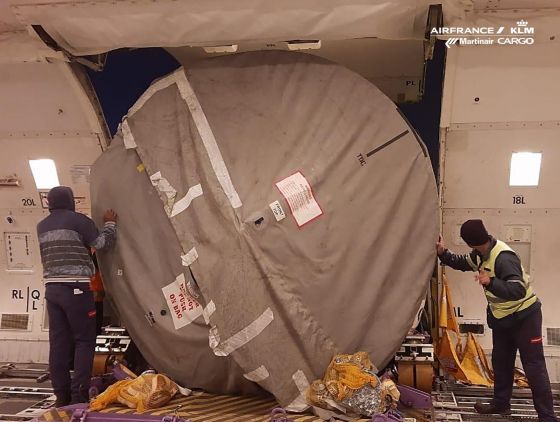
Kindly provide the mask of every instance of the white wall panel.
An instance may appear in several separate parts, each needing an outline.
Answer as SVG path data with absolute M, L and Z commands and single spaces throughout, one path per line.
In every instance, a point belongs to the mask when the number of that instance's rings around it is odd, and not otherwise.
M 70 172 L 73 165 L 91 165 L 101 151 L 96 138 L 65 139 L 40 139 L 0 140 L 0 149 L 4 152 L 0 157 L 0 168 L 10 174 L 16 173 L 21 180 L 21 187 L 0 187 L 0 231 L 2 235 L 0 239 L 0 313 L 29 313 L 31 317 L 31 331 L 0 330 L 0 356 L 8 354 L 13 361 L 34 361 L 45 354 L 38 351 L 45 347 L 37 343 L 31 346 L 29 342 L 37 339 L 43 342 L 48 340 L 48 333 L 43 329 L 44 297 L 44 290 L 42 278 L 42 269 L 36 233 L 36 224 L 48 214 L 48 210 L 42 208 L 39 196 L 27 160 L 31 158 L 49 158 L 54 160 L 57 166 L 60 183 L 72 187 L 76 196 L 85 198 L 84 206 L 77 210 L 89 214 L 89 184 L 81 181 L 74 183 Z M 4 237 L 4 232 L 31 232 L 30 247 L 32 267 L 29 271 L 8 271 L 6 248 Z M 10 347 L 10 343 L 2 339 L 18 339 L 24 341 L 27 348 L 22 349 Z M 5 218 L 8 214 L 14 218 L 14 224 L 8 224 Z M 29 198 L 34 205 L 23 205 L 30 204 Z
M 560 120 L 560 108 L 558 104 L 560 96 L 560 44 L 551 42 L 526 46 L 455 46 L 448 50 L 448 62 L 454 69 L 446 66 L 446 73 L 453 79 L 446 79 L 444 84 L 453 86 L 453 96 L 451 100 L 451 123 Z
M 544 331 L 546 338 L 546 327 L 560 327 L 557 252 L 560 248 L 560 194 L 560 93 L 560 46 L 547 42 L 526 47 L 500 47 L 496 46 L 452 47 L 448 52 L 441 125 L 446 129 L 442 143 L 443 205 L 443 222 L 442 233 L 449 248 L 460 253 L 466 253 L 470 250 L 458 237 L 458 228 L 466 219 L 479 218 L 483 219 L 490 233 L 503 240 L 510 225 L 523 225 L 530 228 L 530 242 L 509 245 L 521 253 L 523 261 L 528 263 L 532 283 L 543 305 Z M 474 273 L 464 273 L 447 268 L 446 273 L 449 279 L 455 304 L 460 310 L 462 320 L 478 320 L 486 323 L 486 301 L 482 289 L 474 280 Z M 543 153 L 539 187 L 509 187 L 509 178 L 511 153 L 524 151 Z M 560 346 L 545 346 L 549 372 L 553 381 L 560 382 Z M 486 327 L 486 334 L 480 337 L 481 344 L 489 354 L 492 347 L 491 331 Z M 514 204 L 513 196 L 523 195 L 524 204 Z
M 38 132 L 48 135 L 53 132 L 62 133 L 91 132 L 90 124 L 79 99 L 71 84 L 66 71 L 68 65 L 64 63 L 55 64 L 39 63 L 7 64 L 0 66 L 0 127 L 0 136 L 4 138 L 24 133 L 26 137 L 33 136 Z
M 101 152 L 99 123 L 94 122 L 95 113 L 85 94 L 66 63 L 44 64 L 0 65 L 0 158 L 0 177 L 15 175 L 20 182 L 20 186 L 0 186 L 0 314 L 29 314 L 29 330 L 0 329 L 0 361 L 23 362 L 46 362 L 48 358 L 48 332 L 43 328 L 44 314 L 44 292 L 41 263 L 36 232 L 36 224 L 49 213 L 42 207 L 40 195 L 33 178 L 28 160 L 48 158 L 55 162 L 60 183 L 72 187 L 76 196 L 84 198 L 76 210 L 89 214 L 89 185 L 87 177 L 76 177 L 73 170 L 87 170 Z M 29 243 L 30 265 L 22 271 L 11 271 L 8 267 L 8 255 L 5 232 L 12 233 L 30 233 Z M 11 225 L 5 220 L 8 214 L 14 219 Z
M 2 347 L 0 347 L 0 362 L 38 363 L 48 363 L 49 347 L 48 339 L 39 341 L 33 340 L 18 339 L 16 340 L 2 340 Z
M 445 147 L 445 165 L 444 208 L 560 208 L 560 195 L 557 194 L 560 181 L 559 165 L 560 161 L 560 129 L 482 130 L 456 130 L 448 132 Z M 510 162 L 512 153 L 521 151 L 542 152 L 541 174 L 538 187 L 509 187 Z M 517 195 L 523 195 L 525 204 L 514 204 L 512 198 Z M 560 97 L 558 106 L 560 110 Z

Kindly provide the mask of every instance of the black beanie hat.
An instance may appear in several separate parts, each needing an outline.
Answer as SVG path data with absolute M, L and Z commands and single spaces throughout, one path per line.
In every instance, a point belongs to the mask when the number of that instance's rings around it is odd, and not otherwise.
M 468 220 L 461 225 L 460 235 L 463 240 L 471 247 L 475 246 L 479 246 L 485 244 L 489 239 L 489 235 L 481 219 L 474 219 L 472 220 Z

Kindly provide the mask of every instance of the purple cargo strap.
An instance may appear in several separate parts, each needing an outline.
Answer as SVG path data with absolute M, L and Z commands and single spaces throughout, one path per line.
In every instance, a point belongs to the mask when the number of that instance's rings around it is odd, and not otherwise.
M 118 362 L 115 362 L 112 369 L 112 373 L 116 380 L 118 381 L 123 380 L 130 379 L 130 376 L 125 372 L 123 370 L 120 365 L 122 365 Z
M 288 418 L 285 409 L 279 407 L 272 410 L 271 415 L 271 422 L 293 422 L 293 420 L 289 419 Z
M 383 414 L 377 414 L 372 417 L 371 421 L 374 422 L 387 422 L 394 421 L 401 422 L 404 420 L 402 415 L 399 412 L 391 410 Z
M 182 418 L 176 415 L 160 416 L 144 414 L 121 414 L 111 413 L 89 412 L 84 409 L 76 409 L 72 415 L 70 422 L 85 422 L 89 421 L 94 422 L 123 422 L 127 421 L 134 422 L 191 422 L 190 420 Z
M 406 406 L 411 408 L 422 409 L 430 409 L 433 407 L 431 395 L 427 393 L 408 386 L 402 385 L 397 385 L 400 393 L 400 402 Z

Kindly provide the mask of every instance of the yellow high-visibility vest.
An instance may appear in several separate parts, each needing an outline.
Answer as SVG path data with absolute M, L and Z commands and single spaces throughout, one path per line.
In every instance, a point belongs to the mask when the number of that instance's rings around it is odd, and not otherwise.
M 521 299 L 512 301 L 499 298 L 493 294 L 486 288 L 485 293 L 491 312 L 495 318 L 500 319 L 519 311 L 526 309 L 532 305 L 538 300 L 530 284 L 529 277 L 522 265 L 523 280 L 518 281 L 524 285 L 526 291 L 525 296 Z M 507 244 L 501 241 L 497 240 L 495 245 L 490 252 L 488 259 L 479 264 L 479 268 L 489 273 L 489 277 L 495 277 L 495 262 L 500 253 L 505 252 L 512 252 L 516 254 Z

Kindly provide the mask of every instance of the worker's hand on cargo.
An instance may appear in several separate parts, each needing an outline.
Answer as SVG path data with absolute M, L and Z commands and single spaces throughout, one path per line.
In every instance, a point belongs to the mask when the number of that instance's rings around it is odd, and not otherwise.
M 118 217 L 116 212 L 114 210 L 110 209 L 106 210 L 103 217 L 103 221 L 106 222 L 116 222 Z
M 475 275 L 476 282 L 477 280 L 481 286 L 486 286 L 490 283 L 491 279 L 489 275 L 486 271 L 482 270 L 481 269 L 477 275 Z
M 436 244 L 437 255 L 440 256 L 445 252 L 445 244 L 443 239 L 441 235 L 440 234 L 438 242 Z

